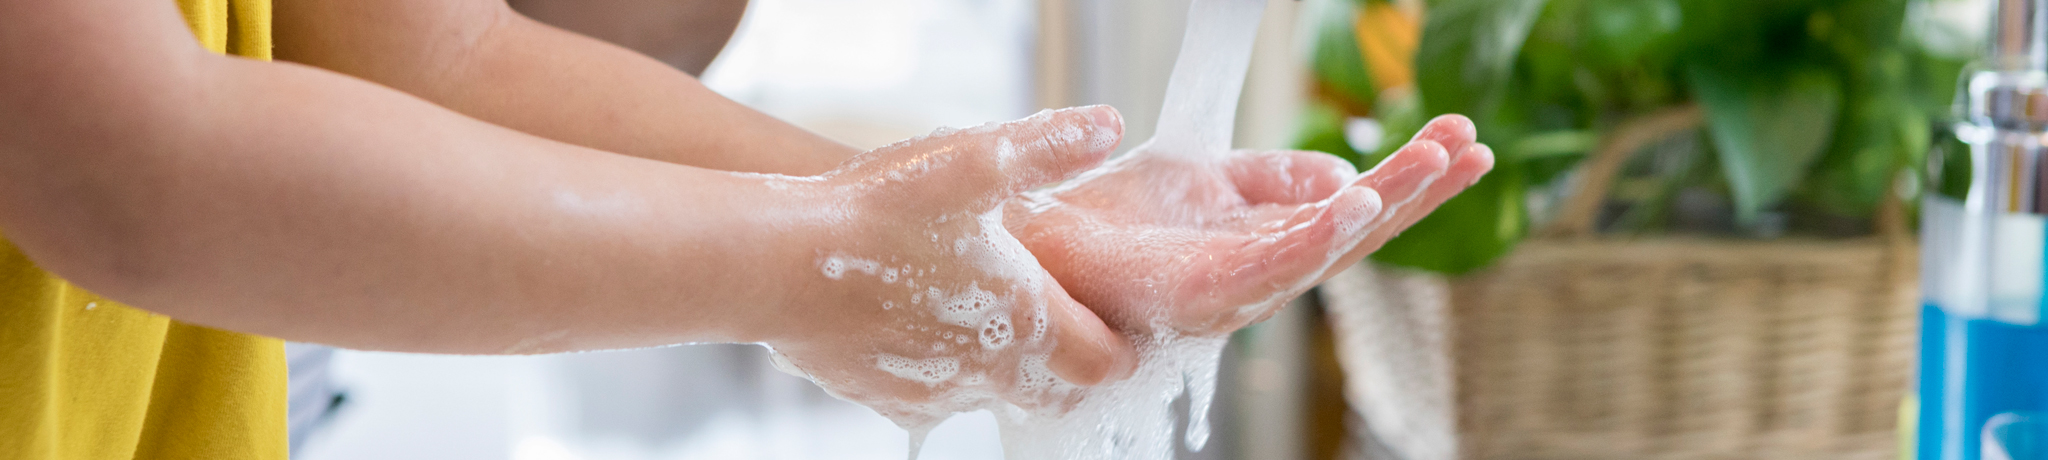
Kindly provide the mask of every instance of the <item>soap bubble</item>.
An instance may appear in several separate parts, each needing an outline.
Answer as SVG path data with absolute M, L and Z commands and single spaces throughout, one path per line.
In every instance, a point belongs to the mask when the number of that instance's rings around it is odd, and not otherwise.
M 845 266 L 844 262 L 836 258 L 829 258 L 821 265 L 821 270 L 826 277 L 835 280 L 842 279 L 845 271 Z
M 883 354 L 876 357 L 877 367 L 896 376 L 933 385 L 946 381 L 955 375 L 961 369 L 958 359 L 942 357 L 918 360 L 889 354 Z
M 1009 345 L 1013 337 L 1013 333 L 1009 319 L 1005 316 L 999 316 L 988 319 L 981 327 L 979 336 L 982 344 L 988 350 L 997 350 Z
M 884 309 L 893 321 L 860 349 L 847 362 L 872 364 L 862 372 L 879 371 L 930 390 L 912 397 L 896 397 L 866 381 L 836 380 L 826 388 L 833 395 L 863 403 L 911 431 L 913 443 L 952 413 L 985 409 L 998 414 L 1007 458 L 1167 460 L 1177 446 L 1171 402 L 1185 394 L 1196 414 L 1188 420 L 1185 443 L 1198 447 L 1207 436 L 1205 413 L 1213 397 L 1217 364 L 1226 336 L 1181 336 L 1166 326 L 1130 339 L 1140 357 L 1130 378 L 1084 388 L 1062 380 L 1049 368 L 1049 355 L 1057 345 L 1047 306 L 1036 295 L 1054 288 L 1033 255 L 1005 229 L 1000 206 L 988 213 L 934 216 L 899 226 L 924 232 L 889 236 L 913 243 L 929 253 L 955 257 L 965 263 L 914 267 L 923 259 L 884 257 L 900 270 L 847 254 L 833 254 L 819 266 L 833 280 L 858 271 L 874 278 L 850 277 L 888 288 Z M 1161 152 L 1207 162 L 1229 152 L 1231 121 L 1265 0 L 1195 0 L 1180 61 L 1177 65 L 1154 144 Z M 995 148 L 998 163 L 1019 162 L 1026 151 L 1050 142 L 1080 142 L 1095 134 L 1077 127 L 1033 133 L 1030 138 L 997 138 L 976 148 Z M 947 155 L 935 155 L 890 165 L 884 182 L 862 182 L 863 187 L 884 188 L 938 171 Z M 1136 323 L 1161 324 L 1176 304 L 1163 300 L 1133 307 Z M 1167 299 L 1176 282 L 1138 269 L 1131 282 L 1151 287 L 1152 299 Z M 1165 178 L 1158 183 L 1159 193 L 1185 194 L 1188 200 L 1208 199 L 1203 192 Z M 1169 209 L 1160 212 L 1184 220 L 1251 217 L 1203 215 Z M 1055 200 L 1031 203 L 1035 207 L 1060 206 Z M 918 308 L 894 309 L 897 300 Z M 1162 241 L 1186 236 L 1161 233 Z M 856 157 L 855 165 L 878 159 Z

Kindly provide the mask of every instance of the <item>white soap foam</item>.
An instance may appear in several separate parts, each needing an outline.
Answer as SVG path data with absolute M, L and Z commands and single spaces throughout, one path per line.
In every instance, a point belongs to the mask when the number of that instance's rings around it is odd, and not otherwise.
M 1035 341 L 1043 339 L 1047 334 L 1049 327 L 1048 313 L 1044 305 L 1040 305 L 1034 313 L 1032 320 L 1032 332 L 1028 339 Z
M 1085 389 L 1078 405 L 1064 412 L 1028 411 L 1013 407 L 997 412 L 1007 459 L 1140 459 L 1163 460 L 1173 458 L 1175 441 L 1172 402 L 1186 395 L 1190 408 L 1190 420 L 1184 438 L 1189 447 L 1197 449 L 1207 441 L 1207 411 L 1213 399 L 1218 360 L 1227 337 L 1182 337 L 1168 333 L 1138 341 L 1141 351 L 1140 366 L 1130 379 Z M 1045 375 L 1032 384 L 1067 385 L 1041 370 Z
M 1157 305 L 1145 310 L 1154 315 L 1155 335 L 1133 339 L 1140 354 L 1139 367 L 1129 379 L 1085 389 L 1079 404 L 1064 412 L 998 411 L 1008 459 L 1171 459 L 1174 453 L 1172 401 L 1186 396 L 1190 415 L 1181 439 L 1189 449 L 1199 450 L 1209 438 L 1208 412 L 1214 397 L 1219 359 L 1228 336 L 1209 337 L 1181 336 L 1165 325 L 1164 315 L 1171 305 Z M 1174 156 L 1187 161 L 1221 161 L 1230 151 L 1237 104 L 1266 0 L 1195 0 L 1189 14 L 1188 28 L 1169 84 L 1156 135 L 1149 143 L 1149 153 Z M 1021 385 L 1062 385 L 1041 362 L 1027 363 Z M 1033 324 L 1033 335 L 1044 334 L 1045 324 Z M 1059 206 L 1050 200 L 1034 206 Z M 1155 287 L 1165 281 L 1146 278 Z
M 952 378 L 960 369 L 960 362 L 956 359 L 947 357 L 923 359 L 914 359 L 888 354 L 883 354 L 876 357 L 876 367 L 902 378 L 922 382 L 928 385 L 936 385 Z
M 1060 379 L 1056 375 L 1048 366 L 1048 357 L 1044 355 L 1027 356 L 1020 362 L 1016 385 L 1027 392 L 1054 389 L 1063 389 L 1071 391 L 1078 388 L 1071 385 Z M 1013 411 L 1022 411 L 1013 406 L 1008 408 Z
M 1131 378 L 1082 388 L 1059 379 L 1047 363 L 1053 345 L 1046 305 L 1016 305 L 1009 302 L 1048 287 L 1025 268 L 1036 268 L 1035 258 L 1003 226 L 1000 210 L 977 216 L 979 235 L 927 234 L 935 250 L 963 256 L 1012 284 L 1002 289 L 971 283 L 961 286 L 947 284 L 937 267 L 886 269 L 871 260 L 837 253 L 821 258 L 820 269 L 836 280 L 855 270 L 880 277 L 886 284 L 901 276 L 910 307 L 890 310 L 928 316 L 932 322 L 903 327 L 929 343 L 933 354 L 917 358 L 885 353 L 873 355 L 874 367 L 897 377 L 924 384 L 939 394 L 923 402 L 859 400 L 910 431 L 912 459 L 931 428 L 954 413 L 990 409 L 1000 420 L 1007 459 L 1119 459 L 1164 460 L 1174 457 L 1176 443 L 1200 450 L 1210 436 L 1207 415 L 1215 394 L 1218 361 L 1228 336 L 1182 336 L 1165 322 L 1172 305 L 1139 306 L 1152 317 L 1152 336 L 1130 338 L 1141 357 Z M 1151 151 L 1190 161 L 1219 161 L 1229 153 L 1235 112 L 1265 0 L 1195 0 Z M 998 140 L 999 162 L 1019 161 L 1022 148 L 1041 142 L 1072 142 L 1092 134 L 1080 128 L 1042 134 L 1042 139 Z M 1005 353 L 1018 357 L 1014 369 L 967 367 L 974 360 Z M 1185 396 L 1189 410 L 1185 428 L 1177 431 L 1172 404 Z M 1147 273 L 1130 273 L 1134 281 L 1158 289 L 1169 281 Z M 1062 403 L 1021 406 L 1013 403 L 1021 396 Z M 913 176 L 931 170 L 929 164 L 898 168 Z M 1031 204 L 1036 208 L 1061 205 L 1054 199 Z M 819 382 L 829 390 L 851 384 Z M 1346 230 L 1362 224 L 1345 221 Z M 967 346 L 976 337 L 980 348 Z M 992 129 L 988 124 L 968 131 Z
M 981 289 L 976 285 L 971 284 L 965 291 L 948 297 L 944 300 L 936 303 L 934 314 L 940 321 L 957 326 L 971 328 L 976 327 L 993 313 L 1005 306 L 994 293 Z M 935 294 L 929 297 L 939 298 Z
M 822 258 L 819 263 L 820 270 L 824 276 L 836 280 L 842 279 L 848 271 L 856 271 L 870 275 L 875 275 L 882 270 L 882 265 L 874 260 L 854 257 L 843 254 L 836 253 Z M 886 282 L 893 282 L 893 275 L 884 276 Z
M 821 263 L 821 273 L 828 278 L 835 280 L 843 279 L 846 267 L 843 261 L 836 258 L 828 258 Z
M 974 276 L 939 272 L 937 266 L 885 265 L 877 261 L 899 262 L 893 257 L 878 257 L 853 251 L 821 251 L 816 264 L 825 277 L 843 282 L 866 283 L 879 290 L 877 302 L 893 324 L 874 336 L 870 351 L 858 354 L 868 361 L 863 365 L 930 390 L 908 394 L 886 382 L 855 381 L 836 374 L 830 381 L 812 378 L 834 396 L 864 404 L 912 432 L 913 440 L 954 413 L 996 408 L 1014 402 L 1030 404 L 1055 404 L 1070 395 L 1050 383 L 1057 381 L 1043 363 L 1055 344 L 1046 333 L 1036 332 L 1030 337 L 1019 337 L 1016 324 L 1023 322 L 1043 329 L 1045 305 L 1037 298 L 1049 281 L 1028 251 L 1002 228 L 1002 213 L 993 211 L 977 216 L 953 219 L 947 224 L 929 223 L 936 240 L 948 242 L 929 249 L 957 256 Z M 795 361 L 776 355 L 777 367 L 805 376 Z M 1020 366 L 1019 362 L 1039 363 Z
M 1014 337 L 1014 333 L 1007 315 L 994 315 L 982 324 L 979 333 L 979 339 L 984 348 L 990 350 L 999 350 L 1009 345 Z
M 808 379 L 816 380 L 807 373 L 793 363 L 785 356 L 777 352 L 771 347 L 769 350 L 769 356 L 772 366 L 776 369 L 787 374 Z

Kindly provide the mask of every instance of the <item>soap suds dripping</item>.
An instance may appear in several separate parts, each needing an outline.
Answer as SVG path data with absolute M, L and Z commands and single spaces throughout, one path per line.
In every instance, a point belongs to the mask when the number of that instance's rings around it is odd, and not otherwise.
M 978 215 L 955 215 L 927 228 L 929 235 L 908 235 L 908 240 L 933 242 L 923 250 L 955 257 L 965 268 L 941 273 L 935 265 L 920 269 L 900 263 L 900 257 L 856 248 L 819 250 L 815 262 L 818 275 L 831 283 L 850 283 L 875 296 L 882 327 L 850 332 L 854 340 L 833 344 L 829 350 L 807 349 L 790 355 L 771 347 L 771 360 L 779 370 L 812 380 L 833 396 L 867 406 L 909 432 L 913 459 L 928 432 L 955 413 L 1008 408 L 1013 403 L 1033 407 L 1063 407 L 1073 400 L 1075 387 L 1060 381 L 1045 364 L 1056 343 L 1046 332 L 1048 310 L 1039 296 L 1051 281 L 1028 250 L 1004 228 L 1001 208 Z
M 997 412 L 1006 459 L 1121 459 L 1166 460 L 1174 457 L 1175 425 L 1172 403 L 1185 395 L 1189 402 L 1187 427 L 1181 439 L 1190 450 L 1201 450 L 1209 436 L 1207 413 L 1214 394 L 1220 354 L 1229 337 L 1191 337 L 1165 333 L 1136 341 L 1140 352 L 1140 366 L 1129 379 L 1080 390 L 1084 395 L 1076 406 L 1062 413 L 1035 413 L 1012 406 Z M 1067 385 L 1054 379 L 1050 384 Z
M 1161 305 L 1148 310 L 1162 316 L 1153 319 L 1153 336 L 1131 338 L 1140 355 L 1138 368 L 1130 379 L 1085 389 L 1078 405 L 1063 413 L 1033 413 L 1015 408 L 997 412 L 1007 459 L 1125 459 L 1168 460 L 1175 455 L 1172 403 L 1185 395 L 1189 404 L 1188 419 L 1180 439 L 1189 450 L 1202 450 L 1210 436 L 1208 413 L 1215 395 L 1219 361 L 1228 336 L 1203 337 L 1178 335 L 1163 316 L 1173 306 Z M 1266 0 L 1194 0 L 1182 44 L 1167 90 L 1156 133 L 1144 153 L 1167 155 L 1194 162 L 1222 161 L 1230 153 L 1236 113 Z
M 1139 354 L 1138 366 L 1131 378 L 1084 388 L 1062 381 L 1047 365 L 1047 354 L 1053 345 L 1047 330 L 1045 306 L 1012 304 L 1009 296 L 988 285 L 938 285 L 923 277 L 940 275 L 935 268 L 891 270 L 877 254 L 823 253 L 818 268 L 827 279 L 851 281 L 872 278 L 904 288 L 903 304 L 884 299 L 883 309 L 907 315 L 900 335 L 928 338 L 931 352 L 920 355 L 871 354 L 873 368 L 937 393 L 924 401 L 879 400 L 841 392 L 856 382 L 820 380 L 775 354 L 777 368 L 812 379 L 838 397 L 867 405 L 909 431 L 910 457 L 914 460 L 931 429 L 954 413 L 988 409 L 998 417 L 1006 457 L 1012 460 L 1057 459 L 1106 459 L 1168 460 L 1174 457 L 1177 443 L 1199 451 L 1209 438 L 1208 412 L 1214 397 L 1220 356 L 1229 336 L 1183 336 L 1167 322 L 1174 305 L 1151 305 L 1150 335 L 1129 338 Z M 1147 151 L 1193 162 L 1223 161 L 1230 152 L 1237 102 L 1241 93 L 1266 0 L 1194 0 L 1181 49 L 1169 84 L 1157 131 Z M 980 234 L 926 235 L 933 245 L 956 255 L 987 260 L 990 267 L 1033 265 L 1033 256 L 1002 228 L 1000 210 L 978 217 Z M 969 364 L 1009 352 L 1021 356 L 1014 368 L 970 368 Z M 1177 430 L 1172 403 L 1185 396 L 1189 408 L 1185 428 Z M 1004 400 L 1018 396 L 1065 403 L 1025 408 Z M 1024 293 L 1036 288 L 1027 275 L 1003 275 Z M 1134 282 L 1149 281 L 1147 273 L 1130 273 Z M 1017 143 L 1002 138 L 1001 148 L 1016 149 Z

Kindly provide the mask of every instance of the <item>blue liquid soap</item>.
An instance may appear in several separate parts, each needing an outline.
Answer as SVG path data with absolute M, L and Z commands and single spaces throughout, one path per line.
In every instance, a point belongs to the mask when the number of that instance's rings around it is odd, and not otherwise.
M 2048 325 L 2044 325 L 2044 260 L 2048 260 L 2048 144 L 2048 111 L 2040 108 L 2048 94 L 2048 0 L 1999 0 L 1989 54 L 1964 75 L 1954 142 L 1931 155 L 1929 196 L 1923 201 L 1922 254 L 1923 305 L 1917 378 L 1901 412 L 1907 453 L 1919 460 L 1995 460 L 2048 459 Z

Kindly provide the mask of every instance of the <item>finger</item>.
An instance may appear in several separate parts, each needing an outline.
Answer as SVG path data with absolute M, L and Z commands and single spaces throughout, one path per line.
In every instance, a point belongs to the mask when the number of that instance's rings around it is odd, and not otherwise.
M 1119 112 L 1107 104 L 1042 112 L 1021 121 L 1004 124 L 987 135 L 995 136 L 998 146 L 994 172 L 1005 177 L 1003 195 L 1012 195 L 1047 184 L 1067 179 L 1102 163 L 1120 142 L 1124 124 Z
M 1397 152 L 1372 170 L 1366 173 L 1360 182 L 1379 191 L 1387 202 L 1389 209 L 1398 211 L 1410 201 L 1423 197 L 1419 193 L 1427 187 L 1412 189 L 1419 194 L 1399 194 L 1395 189 L 1409 184 L 1400 182 L 1415 176 L 1401 176 L 1397 174 L 1419 165 L 1424 168 L 1447 169 L 1468 147 L 1476 142 L 1476 128 L 1468 118 L 1455 114 L 1448 114 L 1433 119 Z M 1413 151 L 1428 151 L 1441 152 L 1445 160 L 1441 163 L 1428 163 L 1429 159 L 1417 158 L 1413 161 L 1404 161 L 1403 157 Z M 1437 178 L 1431 177 L 1427 182 L 1434 182 Z M 1400 191 L 1412 190 L 1401 187 Z
M 1401 224 L 1396 232 L 1404 230 L 1424 218 L 1442 204 L 1476 183 L 1483 175 L 1492 169 L 1494 162 L 1492 151 L 1488 145 L 1475 143 L 1467 146 L 1442 178 L 1432 183 L 1419 205 L 1403 212 Z
M 1368 234 L 1343 257 L 1319 278 L 1326 279 L 1345 266 L 1355 263 L 1400 232 L 1410 220 L 1408 216 L 1418 216 L 1434 209 L 1435 205 L 1417 206 L 1415 202 L 1427 200 L 1425 196 L 1449 171 L 1449 154 L 1433 139 L 1420 139 L 1405 146 L 1359 179 L 1358 184 L 1373 188 L 1381 194 L 1385 206 L 1377 221 L 1369 225 Z M 1430 129 L 1425 129 L 1425 134 L 1432 133 Z M 1419 206 L 1427 210 L 1416 211 Z
M 1471 151 L 1471 146 L 1476 144 L 1476 127 L 1468 118 L 1455 114 L 1447 114 L 1434 119 L 1415 135 L 1410 145 L 1426 142 L 1436 142 L 1449 154 L 1448 166 L 1458 164 L 1465 153 Z M 1427 202 L 1433 196 L 1442 199 L 1433 204 L 1410 206 L 1405 202 L 1395 205 L 1396 210 L 1388 215 L 1390 223 L 1381 230 L 1390 238 L 1434 210 L 1437 205 L 1468 185 L 1455 185 L 1460 181 L 1448 181 L 1448 187 L 1437 187 L 1439 181 L 1432 181 L 1432 189 L 1414 197 Z M 1447 188 L 1452 189 L 1449 194 L 1433 193 L 1441 192 Z M 1487 161 L 1490 169 L 1491 160 L 1490 155 Z
M 1426 140 L 1435 142 L 1444 147 L 1454 158 L 1465 150 L 1468 145 L 1476 142 L 1477 133 L 1475 124 L 1468 118 L 1457 114 L 1448 114 L 1434 118 L 1409 141 L 1413 143 Z
M 1451 165 L 1443 178 L 1434 182 L 1418 202 L 1397 211 L 1387 221 L 1376 228 L 1337 264 L 1331 267 L 1322 277 L 1326 279 L 1377 250 L 1393 238 L 1422 219 L 1446 202 L 1475 183 L 1494 166 L 1495 158 L 1490 148 L 1484 144 L 1473 143 L 1467 146 L 1455 164 Z
M 945 131 L 879 149 L 843 173 L 863 183 L 902 184 L 911 189 L 911 195 L 942 205 L 969 205 L 979 209 L 1038 186 L 1070 178 L 1103 162 L 1122 138 L 1122 119 L 1116 110 L 1105 105 L 1045 111 L 1026 119 L 954 131 Z
M 1355 183 L 1375 190 L 1380 196 L 1386 209 L 1391 212 L 1400 210 L 1408 203 L 1420 197 L 1427 187 L 1442 176 L 1449 164 L 1448 154 L 1442 145 L 1430 140 L 1419 140 L 1405 146 L 1371 170 L 1363 174 Z
M 1321 152 L 1293 151 L 1267 151 L 1232 155 L 1227 166 L 1232 182 L 1250 205 L 1273 204 L 1298 204 L 1315 202 L 1329 198 L 1346 186 L 1357 174 L 1355 167 L 1341 158 Z
M 1267 315 L 1268 311 L 1310 287 L 1327 267 L 1369 234 L 1368 224 L 1377 220 L 1384 207 L 1379 195 L 1371 188 L 1355 186 L 1346 188 L 1313 208 L 1314 212 L 1291 220 L 1291 225 L 1276 233 L 1242 235 L 1239 246 L 1228 252 L 1216 266 L 1212 267 L 1206 292 L 1197 294 L 1205 301 L 1183 303 L 1207 305 L 1207 309 L 1185 309 L 1176 323 L 1197 332 L 1213 332 L 1233 330 Z
M 1049 331 L 1056 342 L 1047 362 L 1049 369 L 1062 379 L 1074 384 L 1088 386 L 1124 378 L 1134 371 L 1137 359 L 1135 348 L 1122 336 L 1108 326 L 1093 312 L 1067 295 L 1057 282 L 1051 282 L 1046 297 L 1048 301 L 1046 312 Z

